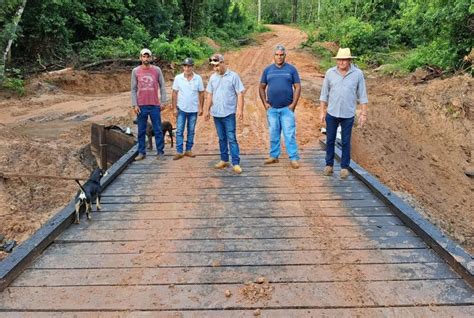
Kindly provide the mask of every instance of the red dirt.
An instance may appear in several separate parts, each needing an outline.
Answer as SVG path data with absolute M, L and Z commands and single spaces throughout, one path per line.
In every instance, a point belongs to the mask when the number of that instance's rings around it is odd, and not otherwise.
M 436 79 L 416 87 L 410 79 L 394 79 L 367 73 L 370 105 L 369 122 L 365 128 L 355 128 L 353 142 L 353 159 L 410 202 L 472 253 L 474 249 L 474 227 L 472 216 L 474 197 L 473 180 L 464 175 L 464 169 L 472 164 L 473 134 L 473 79 L 469 76 L 458 76 L 446 79 Z M 90 140 L 90 122 L 106 123 L 133 126 L 130 112 L 129 71 L 103 74 L 92 74 L 71 71 L 63 74 L 30 80 L 28 96 L 21 98 L 3 98 L 0 102 L 0 171 L 49 174 L 65 176 L 88 176 L 91 163 L 86 145 Z M 238 137 L 242 150 L 268 149 L 268 136 L 265 112 L 258 98 L 258 81 L 263 68 L 272 62 L 272 48 L 280 42 L 289 49 L 287 61 L 296 65 L 302 78 L 303 94 L 296 111 L 299 143 L 301 148 L 317 148 L 320 135 L 318 100 L 322 80 L 317 58 L 298 48 L 305 37 L 304 33 L 285 26 L 273 26 L 273 32 L 262 35 L 260 44 L 224 54 L 229 66 L 240 74 L 247 89 L 244 120 L 238 124 Z M 77 190 L 75 183 L 70 181 L 27 179 L 10 179 L 0 183 L 0 234 L 20 242 L 26 239 L 52 215 L 69 202 Z M 196 151 L 217 148 L 217 137 L 212 123 L 200 119 L 197 126 Z M 165 109 L 163 119 L 176 123 L 170 110 Z M 206 67 L 199 70 L 206 83 L 211 71 Z M 167 75 L 168 93 L 173 78 Z M 167 146 L 166 153 L 174 153 Z

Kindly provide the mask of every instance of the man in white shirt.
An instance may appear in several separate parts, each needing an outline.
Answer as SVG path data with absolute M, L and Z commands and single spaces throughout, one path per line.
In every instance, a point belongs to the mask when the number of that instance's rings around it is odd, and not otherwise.
M 172 160 L 179 160 L 185 156 L 196 157 L 192 152 L 197 116 L 201 116 L 203 112 L 204 94 L 204 87 L 202 79 L 200 75 L 194 73 L 193 69 L 194 63 L 192 58 L 187 58 L 182 62 L 183 72 L 175 77 L 172 88 L 172 105 L 177 118 L 176 139 L 176 154 Z M 185 125 L 187 129 L 187 134 L 185 151 L 183 152 L 184 135 Z

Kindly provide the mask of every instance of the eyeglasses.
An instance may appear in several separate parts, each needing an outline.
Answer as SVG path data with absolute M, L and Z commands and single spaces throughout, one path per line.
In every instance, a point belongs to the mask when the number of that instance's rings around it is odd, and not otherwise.
M 209 62 L 222 62 L 218 59 L 220 58 L 209 58 Z

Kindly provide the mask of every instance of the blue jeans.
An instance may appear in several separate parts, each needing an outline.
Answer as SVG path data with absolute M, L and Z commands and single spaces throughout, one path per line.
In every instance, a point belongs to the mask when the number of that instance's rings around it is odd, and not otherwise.
M 280 145 L 281 133 L 283 133 L 286 148 L 290 160 L 299 160 L 298 148 L 296 140 L 296 125 L 294 112 L 287 107 L 281 108 L 270 108 L 267 110 L 267 114 L 270 136 L 270 157 L 277 158 L 280 156 Z
M 341 168 L 348 169 L 350 164 L 350 157 L 351 139 L 352 129 L 354 122 L 354 117 L 348 118 L 342 118 L 334 117 L 328 114 L 326 116 L 326 133 L 327 139 L 326 162 L 326 166 L 334 166 L 334 161 L 335 145 L 337 130 L 338 126 L 341 125 L 341 137 L 342 149 Z
M 225 117 L 214 117 L 214 121 L 219 141 L 220 152 L 221 160 L 227 162 L 229 161 L 229 147 L 232 160 L 232 165 L 240 165 L 240 152 L 239 147 L 236 136 L 236 117 L 235 113 L 229 115 Z
M 191 151 L 194 144 L 195 127 L 197 119 L 197 112 L 193 112 L 189 113 L 178 109 L 177 123 L 176 134 L 176 147 L 177 153 L 183 153 L 184 132 L 187 120 L 187 130 L 186 147 L 186 151 Z
M 161 109 L 159 106 L 151 105 L 144 105 L 140 107 L 140 112 L 137 117 L 138 129 L 138 153 L 145 155 L 146 153 L 145 140 L 147 123 L 148 117 L 150 117 L 153 129 L 155 135 L 155 139 L 157 154 L 164 154 L 164 138 L 161 126 Z

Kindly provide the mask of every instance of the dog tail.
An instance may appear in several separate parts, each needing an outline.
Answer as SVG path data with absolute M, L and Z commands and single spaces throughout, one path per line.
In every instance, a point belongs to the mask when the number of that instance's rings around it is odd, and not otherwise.
M 83 187 L 77 179 L 75 179 L 76 182 L 79 186 L 82 191 L 82 192 L 86 193 L 85 189 Z

